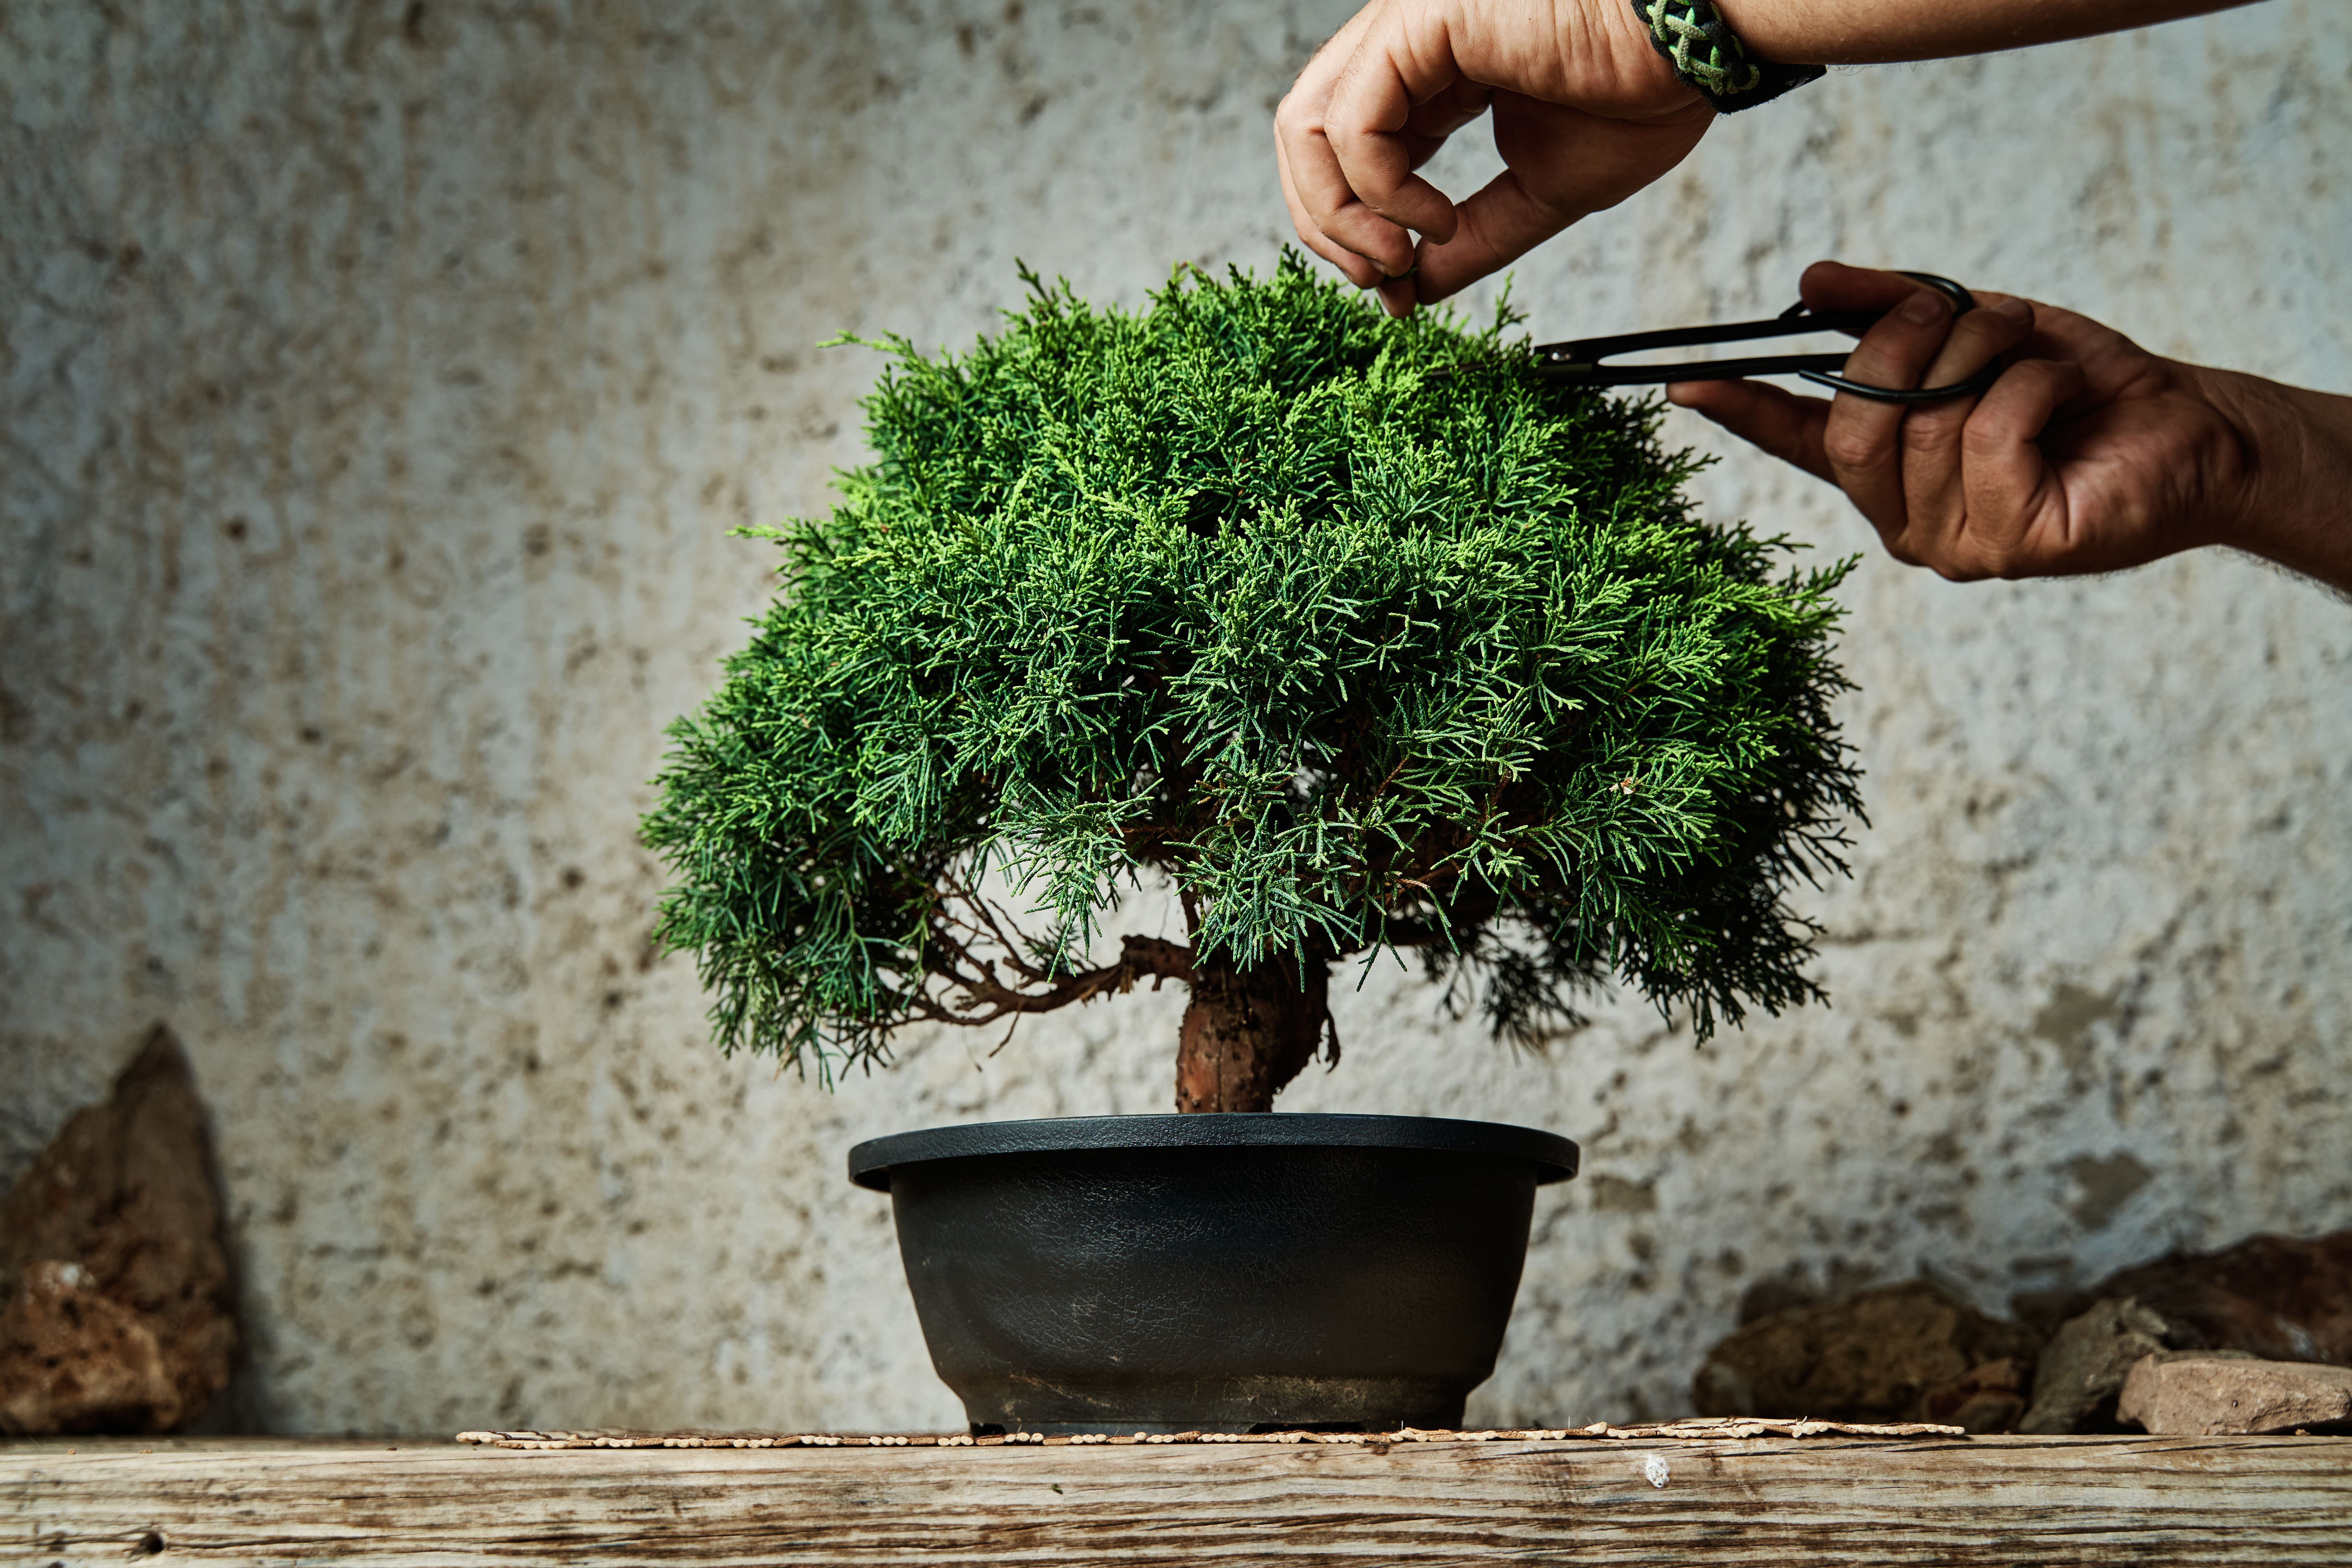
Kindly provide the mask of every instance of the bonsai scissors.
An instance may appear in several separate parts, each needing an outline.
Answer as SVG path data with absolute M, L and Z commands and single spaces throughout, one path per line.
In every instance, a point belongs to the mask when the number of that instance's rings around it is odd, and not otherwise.
M 1942 386 L 1907 389 L 1879 386 L 1852 380 L 1841 374 L 1847 353 L 1835 352 L 1769 355 L 1661 364 L 1613 365 L 1601 363 L 1612 356 L 1648 350 L 1789 336 L 1823 331 L 1867 329 L 1885 313 L 1863 310 L 1813 312 L 1801 301 L 1772 320 L 1638 332 L 1534 346 L 1538 374 L 1570 384 L 1594 387 L 1663 384 L 1793 373 L 1810 382 L 1868 399 L 1896 404 L 1922 404 L 1978 394 L 1990 387 L 2004 367 L 1998 359 L 1967 379 Z M 1977 308 L 1971 293 L 1958 283 L 1935 274 L 1907 271 L 1903 274 L 1928 285 L 1950 300 L 1956 315 Z

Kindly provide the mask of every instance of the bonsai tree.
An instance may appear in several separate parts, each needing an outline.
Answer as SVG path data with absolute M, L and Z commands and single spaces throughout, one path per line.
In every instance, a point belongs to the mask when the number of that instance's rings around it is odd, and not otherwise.
M 1328 994 L 1334 963 L 1411 951 L 1456 1009 L 1475 999 L 1498 1036 L 1529 1043 L 1577 1024 L 1580 995 L 1612 977 L 1692 1016 L 1697 1032 L 1821 995 L 1804 973 L 1814 931 L 1782 903 L 1792 879 L 1835 868 L 1857 777 L 1832 718 L 1833 587 L 1852 563 L 1796 572 L 1788 542 L 1700 521 L 1678 489 L 1696 465 L 1656 443 L 1657 406 L 1549 384 L 1508 341 L 1508 310 L 1478 332 L 1444 315 L 1391 321 L 1287 253 L 1269 279 L 1182 270 L 1139 312 L 1096 309 L 1026 272 L 1028 305 L 961 359 L 887 341 L 891 362 L 864 405 L 875 460 L 842 477 L 833 513 L 758 531 L 782 545 L 782 592 L 702 710 L 679 721 L 644 833 L 677 879 L 661 901 L 656 940 L 696 953 L 721 1047 L 771 1051 L 821 1076 L 885 1059 L 891 1031 L 913 1020 L 982 1026 L 1173 980 L 1190 990 L 1176 1051 L 1181 1110 L 1260 1110 L 1319 1051 L 1339 1054 Z M 1173 885 L 1187 940 L 1113 931 L 1122 895 L 1154 877 Z

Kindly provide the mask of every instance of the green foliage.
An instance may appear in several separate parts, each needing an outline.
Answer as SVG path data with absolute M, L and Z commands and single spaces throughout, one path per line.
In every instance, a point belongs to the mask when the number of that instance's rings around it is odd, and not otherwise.
M 645 835 L 677 878 L 661 903 L 658 940 L 697 952 L 719 1041 L 818 1066 L 881 1058 L 889 1029 L 911 1017 L 1003 1017 L 973 998 L 975 974 L 1034 997 L 1086 971 L 1087 945 L 1145 866 L 1185 890 L 1195 953 L 1252 966 L 1283 952 L 1317 959 L 1416 948 L 1453 999 L 1477 991 L 1497 1034 L 1531 1043 L 1574 1021 L 1578 994 L 1613 974 L 1662 1006 L 1687 1005 L 1699 1031 L 1820 995 L 1803 973 L 1812 931 L 1780 902 L 1792 878 L 1834 868 L 1856 777 L 1831 716 L 1834 569 L 1796 573 L 1786 542 L 1698 521 L 1678 492 L 1695 465 L 1655 443 L 1656 407 L 1549 384 L 1506 342 L 1509 315 L 1474 333 L 1444 315 L 1392 321 L 1287 254 L 1271 279 L 1181 272 L 1141 312 L 1098 310 L 1028 275 L 1030 302 L 968 355 L 925 357 L 902 340 L 865 407 L 875 461 L 843 477 L 835 511 L 781 528 L 782 592 L 703 710 L 678 722 Z M 1034 942 L 988 915 L 975 890 L 989 874 L 1019 887 L 1055 927 Z

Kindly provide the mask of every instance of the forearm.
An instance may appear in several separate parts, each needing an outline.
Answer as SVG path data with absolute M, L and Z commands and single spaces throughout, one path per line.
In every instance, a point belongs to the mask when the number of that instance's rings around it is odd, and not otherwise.
M 2219 542 L 2239 548 L 2352 594 L 2352 398 L 2294 387 L 2233 372 L 2201 370 L 2215 403 L 2239 429 L 2250 462 L 2245 502 Z
M 1809 64 L 1851 64 L 1923 60 L 2003 50 L 2127 29 L 2247 4 L 2250 0 L 1717 0 L 1717 8 L 1739 38 L 1764 59 Z

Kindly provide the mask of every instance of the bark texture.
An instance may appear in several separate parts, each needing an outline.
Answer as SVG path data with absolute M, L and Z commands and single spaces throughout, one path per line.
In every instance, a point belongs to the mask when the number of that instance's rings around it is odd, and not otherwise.
M 1328 1039 L 1329 1058 L 1337 1061 L 1338 1045 L 1328 1009 L 1328 961 L 1311 956 L 1304 964 L 1286 957 L 1244 971 L 1221 959 L 1197 964 L 1191 984 L 1191 998 L 1180 1031 L 1175 1100 L 1179 1112 L 1268 1111 L 1277 1092 L 1298 1074 Z

